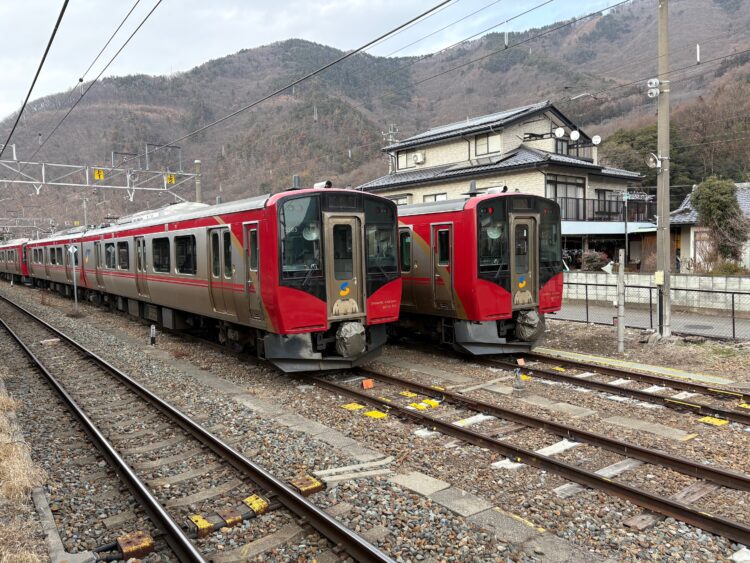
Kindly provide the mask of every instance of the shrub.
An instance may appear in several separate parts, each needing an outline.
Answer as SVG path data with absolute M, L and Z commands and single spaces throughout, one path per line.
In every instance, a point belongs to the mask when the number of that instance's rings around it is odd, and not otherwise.
M 750 270 L 746 269 L 739 263 L 731 261 L 722 261 L 715 265 L 710 272 L 711 275 L 723 276 L 742 275 L 750 274 Z
M 609 259 L 606 253 L 597 251 L 590 250 L 583 253 L 581 269 L 584 271 L 597 271 L 609 263 Z

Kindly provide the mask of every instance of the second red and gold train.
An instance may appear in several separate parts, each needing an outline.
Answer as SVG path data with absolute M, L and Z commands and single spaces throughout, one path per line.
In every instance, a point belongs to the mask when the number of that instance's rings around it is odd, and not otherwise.
M 288 372 L 343 368 L 360 364 L 378 355 L 386 341 L 387 331 L 427 334 L 458 350 L 474 354 L 510 353 L 528 349 L 544 331 L 544 314 L 560 309 L 563 289 L 559 206 L 552 200 L 520 193 L 488 193 L 471 198 L 397 207 L 388 199 L 355 190 L 326 189 L 293 190 L 219 205 L 181 204 L 124 218 L 113 225 L 62 232 L 41 240 L 17 240 L 0 243 L 0 275 L 72 296 L 74 285 L 82 298 L 115 308 L 173 329 L 211 332 L 221 340 L 250 350 Z

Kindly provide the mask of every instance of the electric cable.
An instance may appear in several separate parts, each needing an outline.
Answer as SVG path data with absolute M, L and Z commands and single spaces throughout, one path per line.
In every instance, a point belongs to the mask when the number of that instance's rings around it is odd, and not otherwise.
M 68 6 L 69 0 L 64 0 L 64 2 L 58 17 L 51 35 L 49 39 L 43 55 L 22 106 L 18 113 L 17 117 L 4 144 L 0 148 L 0 158 L 8 145 L 16 129 L 34 88 L 43 67 L 64 15 Z

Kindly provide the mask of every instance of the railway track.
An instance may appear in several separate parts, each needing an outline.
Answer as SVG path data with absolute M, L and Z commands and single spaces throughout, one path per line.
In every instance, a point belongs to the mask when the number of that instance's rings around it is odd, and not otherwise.
M 368 369 L 360 369 L 360 375 L 380 381 L 377 392 L 367 392 L 325 377 L 313 378 L 316 384 L 335 393 L 347 395 L 363 403 L 463 441 L 501 454 L 516 463 L 521 463 L 554 473 L 581 485 L 601 490 L 661 515 L 673 518 L 744 544 L 750 543 L 750 526 L 710 514 L 698 508 L 613 480 L 606 476 L 528 449 L 516 446 L 496 436 L 505 434 L 502 430 L 491 433 L 479 432 L 427 412 L 440 412 L 440 410 L 423 409 L 414 403 L 420 394 L 427 397 L 435 404 L 440 403 L 479 414 L 491 416 L 514 425 L 545 430 L 553 434 L 607 449 L 627 457 L 664 467 L 723 486 L 743 491 L 750 491 L 750 476 L 676 457 L 654 450 L 500 407 L 439 388 L 431 387 Z
M 713 400 L 726 401 L 735 400 L 742 404 L 749 404 L 750 394 L 739 390 L 724 389 L 687 381 L 602 366 L 594 363 L 574 362 L 536 354 L 525 354 L 521 357 L 540 363 L 545 363 L 553 367 L 545 367 L 524 365 L 521 369 L 525 374 L 541 379 L 563 383 L 655 404 L 679 411 L 687 411 L 706 416 L 750 426 L 750 408 L 732 409 L 719 405 L 696 401 L 693 396 L 702 395 Z M 481 358 L 473 358 L 472 362 L 511 370 L 519 368 L 518 363 L 508 360 Z M 670 389 L 682 391 L 691 396 L 670 397 L 657 394 Z M 627 386 L 632 382 L 647 383 L 660 389 L 646 390 Z M 577 374 L 561 371 L 563 365 L 581 372 Z M 601 380 L 602 376 L 606 378 L 616 378 L 617 383 Z M 597 375 L 599 379 L 592 378 Z
M 333 550 L 347 554 L 357 561 L 392 561 L 392 559 L 319 508 L 303 495 L 319 490 L 319 484 L 307 477 L 287 484 L 241 454 L 229 443 L 225 442 L 94 353 L 28 311 L 4 297 L 0 297 L 0 325 L 18 344 L 30 361 L 56 391 L 147 514 L 175 556 L 182 561 L 201 562 L 211 558 L 207 542 L 200 542 L 218 528 L 237 526 L 277 508 L 286 508 L 294 525 L 311 527 L 329 541 Z M 218 486 L 196 491 L 191 488 L 191 481 L 204 475 L 208 471 L 220 479 Z M 194 512 L 194 506 L 201 506 L 200 512 Z M 159 473 L 159 479 L 152 478 L 155 471 Z M 166 489 L 157 485 L 172 485 Z

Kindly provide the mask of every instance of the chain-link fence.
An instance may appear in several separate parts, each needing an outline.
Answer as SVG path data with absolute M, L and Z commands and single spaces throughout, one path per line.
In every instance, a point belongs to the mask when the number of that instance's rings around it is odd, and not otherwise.
M 672 307 L 671 326 L 674 333 L 740 340 L 750 339 L 750 293 L 741 291 L 671 288 Z M 562 310 L 551 317 L 564 320 L 611 325 L 616 321 L 617 311 L 614 305 L 617 291 L 616 284 L 566 282 Z M 625 321 L 628 328 L 657 329 L 659 324 L 658 313 L 658 287 L 625 284 Z

